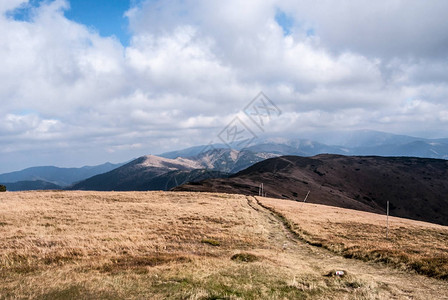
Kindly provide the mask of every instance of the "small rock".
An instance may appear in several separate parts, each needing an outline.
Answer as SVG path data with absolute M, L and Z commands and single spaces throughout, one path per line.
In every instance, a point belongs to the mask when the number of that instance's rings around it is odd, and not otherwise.
M 324 275 L 324 276 L 329 277 L 345 277 L 347 274 L 347 272 L 343 270 L 331 270 L 331 271 Z

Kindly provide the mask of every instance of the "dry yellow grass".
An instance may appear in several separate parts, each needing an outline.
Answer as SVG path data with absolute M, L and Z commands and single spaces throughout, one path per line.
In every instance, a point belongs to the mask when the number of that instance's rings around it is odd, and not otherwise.
M 296 240 L 275 215 L 257 204 L 254 198 L 236 195 L 199 193 L 136 192 L 22 192 L 0 194 L 0 299 L 270 299 L 390 299 L 411 298 L 420 299 L 448 297 L 446 282 L 341 257 L 321 248 L 316 248 Z M 323 276 L 336 269 L 346 270 L 347 274 L 344 278 Z
M 304 240 L 314 245 L 320 245 L 345 256 L 388 263 L 401 268 L 413 270 L 432 277 L 448 280 L 448 227 L 429 223 L 394 217 L 389 217 L 389 229 L 388 238 L 386 238 L 386 216 L 370 213 L 321 205 L 295 202 L 266 198 L 259 198 L 262 204 L 280 213 L 291 223 L 292 227 Z

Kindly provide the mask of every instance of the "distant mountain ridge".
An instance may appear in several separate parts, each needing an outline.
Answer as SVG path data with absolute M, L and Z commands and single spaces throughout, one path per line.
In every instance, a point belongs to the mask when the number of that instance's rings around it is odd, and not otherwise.
M 68 186 L 74 183 L 98 174 L 104 173 L 121 166 L 122 164 L 105 163 L 97 166 L 86 166 L 79 168 L 62 168 L 51 166 L 32 167 L 19 171 L 1 174 L 0 175 L 0 182 L 5 184 L 9 188 L 15 183 L 22 182 L 19 184 L 15 184 L 16 187 L 20 186 L 24 190 L 33 189 L 37 186 L 45 186 L 44 182 L 48 186 L 52 185 L 52 188 L 58 187 L 60 188 Z
M 328 145 L 336 145 L 347 148 L 372 147 L 387 145 L 401 145 L 411 143 L 417 141 L 421 141 L 429 143 L 441 143 L 448 144 L 448 138 L 435 138 L 435 139 L 396 134 L 371 130 L 354 130 L 352 131 L 328 131 L 321 133 L 310 135 L 305 135 L 307 139 L 322 143 Z
M 415 137 L 368 130 L 355 130 L 357 131 L 339 132 L 330 132 L 327 134 L 321 134 L 307 138 L 275 138 L 257 139 L 254 143 L 243 149 L 236 147 L 231 147 L 221 144 L 216 144 L 212 145 L 215 149 L 224 148 L 231 148 L 237 150 L 248 150 L 256 153 L 260 152 L 278 155 L 288 155 L 311 156 L 322 154 L 337 154 L 354 156 L 359 155 L 390 156 L 407 156 L 427 158 L 431 158 L 448 159 L 448 138 L 432 139 Z M 185 157 L 191 157 L 200 154 L 207 146 L 196 146 L 185 149 L 159 154 L 159 156 L 168 158 Z
M 62 189 L 62 187 L 58 185 L 46 181 L 38 180 L 34 180 L 32 181 L 21 181 L 10 183 L 0 183 L 5 186 L 6 186 L 8 191 L 19 191 L 38 190 L 58 190 Z
M 318 142 L 308 139 L 271 139 L 259 140 L 256 144 L 249 147 L 247 149 L 255 152 L 269 149 L 273 152 L 280 155 L 288 155 L 311 156 L 322 154 L 337 154 L 353 156 L 403 156 L 427 158 L 448 159 L 448 139 L 428 139 L 371 131 L 356 131 L 349 136 L 341 139 L 329 138 L 329 141 L 340 141 L 340 145 Z

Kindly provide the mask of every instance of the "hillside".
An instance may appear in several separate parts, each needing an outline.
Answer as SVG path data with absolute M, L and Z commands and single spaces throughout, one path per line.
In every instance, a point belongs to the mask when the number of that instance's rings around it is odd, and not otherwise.
M 386 263 L 398 267 L 406 266 L 410 269 L 426 275 L 448 280 L 448 227 L 406 219 L 393 217 L 388 218 L 388 229 L 386 217 L 382 215 L 315 204 L 306 204 L 263 197 L 255 197 L 259 203 L 283 219 L 287 226 L 304 241 L 312 245 L 321 246 L 345 257 Z M 431 247 L 422 247 L 422 243 L 431 243 Z
M 264 189 L 268 196 L 293 200 L 302 201 L 309 190 L 310 191 L 309 202 L 379 213 L 384 213 L 386 208 L 386 202 L 390 201 L 391 215 L 447 225 L 448 225 L 448 197 L 448 161 L 444 160 L 400 157 L 351 157 L 336 155 L 319 155 L 312 158 L 293 156 L 268 159 L 227 178 L 223 179 L 212 179 L 192 184 L 188 184 L 175 188 L 175 190 L 238 193 L 249 195 L 257 195 L 260 183 L 264 183 Z
M 443 299 L 448 297 L 448 281 L 434 278 L 444 278 L 447 267 L 447 227 L 391 217 L 391 242 L 385 242 L 382 222 L 384 216 L 312 204 L 301 204 L 296 202 L 238 195 L 180 192 L 66 192 L 24 192 L 0 194 L 0 262 L 2 269 L 0 284 L 0 298 L 9 299 L 341 299 Z M 371 262 L 344 258 L 336 253 L 325 240 L 335 236 L 338 242 L 349 239 L 353 249 L 367 240 L 378 245 L 376 256 L 367 257 Z M 405 261 L 406 255 L 393 264 L 394 253 L 385 249 L 409 252 L 411 261 Z M 322 245 L 304 240 L 300 229 L 307 229 L 307 238 L 322 241 Z M 380 253 L 383 260 L 390 258 L 390 264 L 375 263 Z M 295 217 L 290 221 L 271 209 L 281 211 L 286 217 Z M 343 276 L 335 276 L 337 270 L 345 271 Z M 367 234 L 363 234 L 366 227 L 372 228 Z M 339 228 L 351 228 L 348 232 Z M 358 248 L 363 252 L 370 249 Z M 431 274 L 424 270 L 434 270 Z M 292 230 L 288 225 L 294 223 Z
M 149 155 L 147 156 L 141 157 L 109 172 L 91 177 L 72 186 L 71 189 L 78 190 L 90 190 L 107 191 L 116 190 L 120 191 L 145 190 L 145 186 L 150 180 L 168 172 L 175 171 L 188 171 L 202 167 L 192 160 L 182 159 L 166 159 L 155 156 Z
M 151 155 L 141 157 L 121 167 L 106 173 L 89 178 L 74 185 L 68 189 L 74 190 L 127 191 L 167 190 L 187 182 L 194 182 L 209 178 L 216 178 L 227 177 L 229 173 L 234 173 L 250 166 L 257 162 L 276 155 L 261 153 L 256 153 L 249 151 L 240 151 L 229 149 L 214 149 L 192 157 L 178 157 L 174 159 Z

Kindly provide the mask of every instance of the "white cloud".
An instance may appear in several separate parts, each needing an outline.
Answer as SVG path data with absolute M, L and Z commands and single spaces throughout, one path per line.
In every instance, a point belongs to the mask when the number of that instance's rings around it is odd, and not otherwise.
M 6 1 L 1 1 L 0 4 L 0 13 L 2 14 L 13 9 L 20 7 L 24 5 L 29 1 L 26 0 L 10 0 Z
M 427 1 L 409 0 L 371 1 L 366 0 L 354 1 L 347 0 L 335 1 L 310 1 L 301 0 L 297 1 L 279 1 L 279 6 L 288 11 L 295 17 L 298 22 L 307 24 L 312 27 L 323 43 L 328 47 L 338 52 L 348 50 L 385 58 L 414 56 L 430 58 L 436 56 L 445 57 L 448 50 L 448 33 L 446 29 L 447 20 L 445 13 L 448 9 L 448 2 L 441 0 L 433 0 Z
M 39 8 L 35 8 L 30 22 L 18 21 L 4 13 L 27 3 L 15 0 L 0 3 L 0 100 L 0 134 L 3 139 L 0 153 L 35 151 L 36 164 L 47 163 L 61 164 L 65 153 L 73 157 L 72 151 L 92 154 L 79 156 L 75 163 L 98 163 L 106 159 L 120 161 L 139 155 L 158 152 L 208 142 L 262 89 L 284 112 L 280 119 L 272 121 L 268 130 L 272 135 L 283 134 L 300 135 L 300 130 L 313 130 L 367 128 L 411 134 L 423 127 L 430 131 L 447 136 L 448 86 L 446 73 L 448 38 L 445 1 L 382 1 L 378 2 L 326 1 L 217 1 L 193 0 L 145 1 L 127 12 L 132 33 L 131 43 L 126 48 L 113 37 L 105 38 L 85 26 L 66 19 L 63 12 L 70 7 L 66 1 L 43 2 Z M 274 18 L 280 10 L 293 19 L 290 35 L 286 35 Z M 60 155 L 48 156 L 41 154 L 61 149 Z

